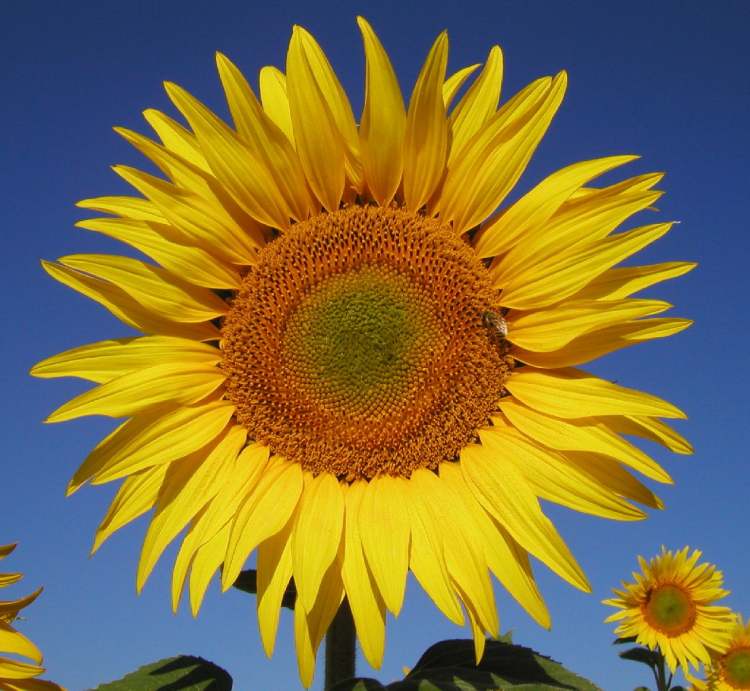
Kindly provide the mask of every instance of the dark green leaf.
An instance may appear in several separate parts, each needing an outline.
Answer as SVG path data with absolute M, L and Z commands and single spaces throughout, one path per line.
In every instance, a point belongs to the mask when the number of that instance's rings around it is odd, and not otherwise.
M 233 587 L 250 594 L 257 594 L 257 573 L 255 569 L 250 569 L 242 571 L 234 583 Z M 282 599 L 282 606 L 293 610 L 296 598 L 296 590 L 293 580 L 287 587 Z
M 676 686 L 672 686 L 671 688 L 671 691 L 686 691 L 688 690 L 684 687 L 680 685 Z
M 232 678 L 226 671 L 214 664 L 201 658 L 190 656 L 177 656 L 146 665 L 117 681 L 100 685 L 95 691 L 232 691 Z
M 390 691 L 558 691 L 601 691 L 593 684 L 569 671 L 556 662 L 528 648 L 503 641 L 488 641 L 483 659 L 479 666 L 475 665 L 474 646 L 471 640 L 450 640 L 437 643 L 426 651 L 405 679 L 383 687 L 378 686 L 364 687 L 363 691 L 383 689 Z M 360 691 L 356 684 L 364 680 L 351 680 L 335 686 L 335 691 Z
M 624 644 L 631 644 L 636 642 L 637 638 L 636 636 L 630 636 L 626 637 L 621 637 L 617 638 L 613 641 L 613 645 Z
M 635 647 L 618 654 L 621 658 L 642 663 L 652 668 L 658 665 L 661 659 L 660 653 L 641 647 Z

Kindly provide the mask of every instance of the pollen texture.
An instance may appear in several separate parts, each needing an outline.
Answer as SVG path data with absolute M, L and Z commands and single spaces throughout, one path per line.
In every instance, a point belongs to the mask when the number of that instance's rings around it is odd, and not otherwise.
M 406 476 L 418 467 L 436 468 L 442 461 L 453 460 L 495 409 L 511 367 L 499 333 L 488 327 L 484 315 L 498 306 L 486 269 L 460 237 L 437 221 L 394 208 L 352 206 L 299 223 L 261 250 L 257 264 L 249 270 L 222 326 L 222 365 L 227 375 L 227 395 L 236 406 L 236 415 L 251 437 L 268 445 L 274 453 L 297 462 L 312 473 L 329 472 L 347 481 L 384 474 Z

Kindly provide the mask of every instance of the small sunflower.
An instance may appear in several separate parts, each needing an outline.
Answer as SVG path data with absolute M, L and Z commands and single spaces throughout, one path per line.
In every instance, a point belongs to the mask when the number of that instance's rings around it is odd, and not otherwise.
M 36 678 L 46 670 L 41 665 L 43 657 L 37 646 L 12 626 L 14 620 L 18 618 L 21 611 L 33 602 L 43 590 L 40 588 L 30 595 L 16 600 L 4 601 L 0 600 L 0 691 L 65 691 L 58 684 Z M 0 589 L 9 586 L 21 580 L 22 573 L 0 573 Z M 0 545 L 0 561 L 12 553 L 17 545 Z M 10 658 L 4 655 L 15 656 Z
M 730 629 L 730 640 L 725 650 L 719 655 L 713 657 L 711 663 L 706 669 L 706 681 L 701 681 L 692 680 L 696 691 L 734 691 L 750 689 L 750 619 L 745 623 L 740 615 L 736 615 L 735 623 Z
M 343 89 L 322 49 L 305 29 L 294 27 L 284 72 L 270 66 L 260 70 L 260 99 L 234 64 L 219 53 L 217 67 L 234 123 L 230 127 L 185 90 L 169 82 L 165 89 L 189 127 L 154 109 L 143 113 L 159 140 L 117 127 L 121 135 L 156 164 L 163 178 L 122 165 L 114 170 L 142 195 L 88 198 L 78 206 L 109 215 L 77 224 L 125 243 L 154 261 L 98 254 L 71 255 L 43 265 L 53 278 L 98 302 L 142 335 L 84 345 L 41 362 L 31 372 L 38 377 L 76 376 L 99 384 L 53 412 L 50 423 L 96 414 L 127 419 L 95 447 L 71 480 L 69 489 L 124 480 L 96 535 L 94 549 L 124 524 L 153 509 L 136 577 L 139 591 L 167 545 L 186 529 L 173 572 L 172 604 L 177 607 L 186 580 L 195 613 L 210 580 L 221 564 L 223 588 L 231 587 L 250 554 L 257 550 L 259 623 L 266 652 L 273 650 L 282 596 L 292 578 L 296 587 L 295 632 L 302 680 L 311 683 L 317 648 L 344 596 L 349 600 L 364 655 L 376 667 L 383 658 L 386 610 L 399 614 L 409 570 L 448 619 L 460 624 L 468 617 L 481 658 L 486 633 L 498 634 L 498 620 L 489 573 L 493 573 L 541 625 L 549 626 L 549 615 L 535 584 L 528 556 L 534 555 L 574 586 L 590 590 L 583 572 L 540 506 L 539 498 L 610 519 L 637 520 L 646 516 L 631 500 L 660 509 L 661 501 L 628 470 L 665 483 L 670 475 L 622 435 L 648 438 L 678 453 L 691 453 L 691 446 L 660 419 L 685 417 L 676 407 L 659 398 L 594 377 L 576 366 L 612 351 L 683 330 L 689 320 L 656 316 L 671 307 L 663 301 L 630 297 L 643 289 L 691 270 L 693 263 L 615 266 L 669 231 L 670 222 L 614 232 L 628 217 L 655 204 L 660 173 L 639 175 L 599 187 L 592 180 L 637 158 L 627 155 L 577 162 L 549 176 L 511 205 L 504 204 L 564 99 L 566 73 L 538 79 L 499 106 L 503 66 L 501 49 L 494 46 L 474 83 L 457 97 L 476 64 L 447 77 L 448 35 L 437 36 L 406 105 L 388 56 L 367 21 L 359 19 L 366 59 L 364 108 L 358 124 Z
M 613 589 L 616 597 L 603 602 L 619 610 L 607 618 L 606 622 L 620 622 L 614 633 L 621 637 L 635 636 L 638 643 L 661 651 L 673 673 L 678 665 L 687 671 L 690 665 L 709 664 L 713 653 L 724 651 L 728 643 L 733 619 L 730 608 L 711 604 L 730 593 L 722 588 L 723 575 L 709 562 L 697 563 L 702 553 L 695 549 L 690 556 L 688 546 L 675 553 L 662 547 L 661 553 L 647 562 L 643 557 L 639 557 L 641 573 L 633 572 L 634 583 L 622 583 L 622 590 Z

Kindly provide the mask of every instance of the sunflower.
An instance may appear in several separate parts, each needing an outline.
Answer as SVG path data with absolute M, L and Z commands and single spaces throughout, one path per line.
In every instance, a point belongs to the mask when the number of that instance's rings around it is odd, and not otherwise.
M 41 666 L 42 654 L 36 645 L 12 626 L 13 621 L 19 617 L 19 613 L 36 599 L 43 590 L 40 588 L 30 595 L 16 600 L 4 601 L 0 600 L 0 691 L 64 691 L 61 687 L 54 683 L 36 678 L 46 670 Z M 21 581 L 22 573 L 0 573 L 0 589 Z M 15 550 L 16 544 L 0 545 L 0 561 Z M 32 662 L 26 662 L 18 658 L 23 658 Z M 13 658 L 4 657 L 11 654 Z
M 235 65 L 219 53 L 216 61 L 234 126 L 228 125 L 181 87 L 166 82 L 166 91 L 188 126 L 154 109 L 143 112 L 157 139 L 118 127 L 116 131 L 158 166 L 162 177 L 119 165 L 113 170 L 141 194 L 84 199 L 78 206 L 108 215 L 77 224 L 128 244 L 154 261 L 98 254 L 70 255 L 42 265 L 53 278 L 96 301 L 142 335 L 88 344 L 45 360 L 31 371 L 38 377 L 76 376 L 98 384 L 50 414 L 49 423 L 95 414 L 127 419 L 96 446 L 71 479 L 68 491 L 124 479 L 96 534 L 94 549 L 129 521 L 153 509 L 136 576 L 140 591 L 165 547 L 186 528 L 174 566 L 172 600 L 176 609 L 186 581 L 194 614 L 214 573 L 222 566 L 222 587 L 231 587 L 252 552 L 257 552 L 259 626 L 265 650 L 272 654 L 283 592 L 293 578 L 297 593 L 294 619 L 299 667 L 305 685 L 312 679 L 316 651 L 344 596 L 350 604 L 364 655 L 376 667 L 384 656 L 385 612 L 400 613 L 409 570 L 444 614 L 459 625 L 468 617 L 480 659 L 486 634 L 499 632 L 490 571 L 542 626 L 549 626 L 549 615 L 535 584 L 528 555 L 536 557 L 573 585 L 588 592 L 586 577 L 538 502 L 542 499 L 617 521 L 645 518 L 639 504 L 661 509 L 661 502 L 630 470 L 660 482 L 672 482 L 662 467 L 621 435 L 650 439 L 678 453 L 691 453 L 690 445 L 660 419 L 686 417 L 676 407 L 657 397 L 601 379 L 575 367 L 605 353 L 683 330 L 689 320 L 658 316 L 671 305 L 632 294 L 694 268 L 685 262 L 614 267 L 670 230 L 669 222 L 613 233 L 630 216 L 655 204 L 660 173 L 640 175 L 597 187 L 592 180 L 637 158 L 625 155 L 578 162 L 552 174 L 512 204 L 503 204 L 553 119 L 566 91 L 566 72 L 536 80 L 498 107 L 503 69 L 501 48 L 493 47 L 475 81 L 457 97 L 477 64 L 446 77 L 448 37 L 436 37 L 406 107 L 391 62 L 369 23 L 359 18 L 366 61 L 364 107 L 359 123 L 323 50 L 305 29 L 294 26 L 284 72 L 269 66 L 259 72 L 260 99 Z
M 734 625 L 729 628 L 730 639 L 726 649 L 719 655 L 715 655 L 706 670 L 706 681 L 692 680 L 696 691 L 733 691 L 750 689 L 750 619 L 745 623 L 740 615 L 736 615 Z
M 702 554 L 698 549 L 689 554 L 688 546 L 677 552 L 668 551 L 663 546 L 661 553 L 647 562 L 643 557 L 639 557 L 641 573 L 633 572 L 634 583 L 622 583 L 622 590 L 613 589 L 617 597 L 605 600 L 604 604 L 615 607 L 619 610 L 607 618 L 606 622 L 620 622 L 615 632 L 620 637 L 635 636 L 638 643 L 660 650 L 673 674 L 679 664 L 686 672 L 690 665 L 709 664 L 711 652 L 724 652 L 728 642 L 733 618 L 730 608 L 711 604 L 730 593 L 722 588 L 723 575 L 709 562 L 697 563 Z

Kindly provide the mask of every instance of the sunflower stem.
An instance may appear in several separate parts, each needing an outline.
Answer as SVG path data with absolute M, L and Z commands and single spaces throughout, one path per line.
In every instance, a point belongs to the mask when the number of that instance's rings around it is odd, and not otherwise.
M 348 601 L 344 598 L 326 635 L 325 642 L 325 691 L 333 688 L 335 684 L 355 676 L 356 642 L 354 623 Z

